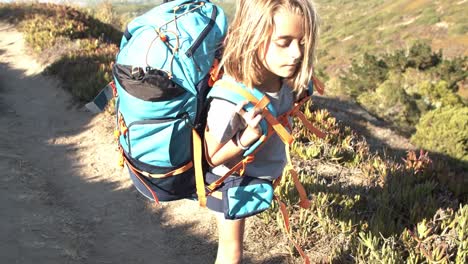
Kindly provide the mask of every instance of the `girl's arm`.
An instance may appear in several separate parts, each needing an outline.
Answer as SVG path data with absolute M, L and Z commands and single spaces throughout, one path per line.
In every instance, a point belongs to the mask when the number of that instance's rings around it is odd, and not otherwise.
M 234 137 L 225 143 L 218 142 L 217 140 L 209 135 L 209 126 L 205 134 L 205 138 L 208 157 L 213 166 L 217 166 L 239 157 L 244 152 L 246 147 L 248 147 L 261 137 L 261 130 L 259 124 L 263 117 L 258 109 L 253 109 L 247 113 L 242 109 L 248 102 L 243 102 L 236 106 L 236 112 L 242 116 L 248 125 L 244 131 L 238 131 L 239 135 L 235 134 Z

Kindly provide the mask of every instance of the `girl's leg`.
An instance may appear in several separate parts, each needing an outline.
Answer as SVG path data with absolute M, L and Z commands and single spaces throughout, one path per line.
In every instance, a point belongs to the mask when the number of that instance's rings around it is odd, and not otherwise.
M 218 243 L 218 248 L 216 260 L 215 264 L 240 264 L 242 260 L 243 252 L 243 240 L 245 223 L 245 219 L 237 220 L 226 220 L 223 214 L 215 213 L 217 219 L 218 235 L 219 242 Z

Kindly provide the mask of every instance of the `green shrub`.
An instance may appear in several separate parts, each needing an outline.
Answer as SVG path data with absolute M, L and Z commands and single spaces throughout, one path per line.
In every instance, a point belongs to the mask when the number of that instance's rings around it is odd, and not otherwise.
M 443 80 L 447 82 L 449 89 L 453 92 L 457 92 L 458 88 L 458 82 L 465 80 L 468 76 L 468 59 L 467 55 L 462 57 L 457 57 L 450 60 L 444 60 L 436 67 L 430 70 L 433 76 L 436 80 Z
M 466 162 L 468 162 L 468 106 L 459 106 L 445 107 L 431 111 L 422 116 L 421 119 L 416 127 L 416 133 L 412 136 L 411 141 L 415 144 L 431 151 L 445 154 L 453 158 Z
M 421 70 L 425 70 L 438 65 L 442 60 L 442 52 L 440 51 L 437 53 L 433 53 L 431 46 L 423 42 L 417 42 L 412 45 L 409 51 L 407 65 L 406 67 L 411 67 L 416 68 Z
M 357 101 L 359 103 L 370 112 L 374 115 L 379 117 L 395 125 L 400 131 L 407 133 L 411 133 L 420 116 L 420 112 L 415 102 L 411 96 L 407 94 L 403 86 L 402 79 L 400 75 L 396 73 L 391 73 L 389 79 L 379 85 L 375 91 L 365 92 L 358 96 Z
M 407 52 L 399 50 L 381 57 L 365 54 L 361 62 L 353 61 L 351 69 L 340 77 L 340 83 L 332 82 L 333 92 L 344 92 L 359 103 L 374 115 L 387 121 L 401 132 L 406 133 L 411 133 L 415 130 L 414 126 L 418 123 L 420 116 L 430 110 L 444 106 L 464 104 L 463 100 L 457 94 L 461 82 L 465 81 L 468 75 L 468 57 L 460 57 L 449 60 L 444 60 L 441 51 L 434 53 L 429 45 L 422 42 L 416 42 Z
M 431 74 L 426 71 L 421 71 L 417 69 L 411 68 L 407 68 L 404 73 L 402 73 L 402 83 L 404 90 L 405 88 L 406 93 L 412 96 L 416 96 L 420 95 L 419 87 L 421 83 L 431 80 L 432 78 Z
M 463 103 L 459 96 L 449 89 L 449 84 L 445 81 L 440 81 L 434 84 L 428 81 L 421 82 L 418 87 L 418 90 L 422 97 L 424 101 L 428 104 L 430 108 L 434 109 L 446 106 L 451 106 L 462 105 Z
M 364 92 L 374 91 L 380 83 L 381 83 L 386 79 L 388 71 L 388 67 L 386 63 L 382 60 L 371 54 L 365 53 L 362 58 L 362 62 L 360 62 L 353 60 L 351 69 L 341 78 L 343 84 L 349 88 L 349 95 L 355 98 Z
M 407 69 L 408 59 L 404 50 L 398 50 L 393 53 L 387 54 L 383 57 L 385 61 L 389 67 L 390 68 L 396 71 L 403 72 Z
M 451 209 L 445 210 L 439 209 L 432 219 L 425 219 L 417 223 L 413 230 L 408 228 L 398 236 L 385 237 L 373 234 L 372 232 L 360 232 L 356 242 L 356 246 L 354 255 L 357 263 L 408 263 L 412 264 L 421 263 L 450 263 L 459 264 L 466 263 L 468 255 L 468 205 L 461 205 L 457 211 Z

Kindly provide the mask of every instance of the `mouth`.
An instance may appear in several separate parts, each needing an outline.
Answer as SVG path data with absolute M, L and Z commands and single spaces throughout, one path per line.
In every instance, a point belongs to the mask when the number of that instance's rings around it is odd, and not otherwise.
M 288 65 L 284 65 L 284 67 L 289 68 L 296 68 L 297 66 L 297 64 L 286 64 Z

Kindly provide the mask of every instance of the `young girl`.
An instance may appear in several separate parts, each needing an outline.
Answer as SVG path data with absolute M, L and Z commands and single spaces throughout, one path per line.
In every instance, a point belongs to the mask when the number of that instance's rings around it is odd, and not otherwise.
M 238 0 L 235 16 L 226 39 L 223 57 L 221 64 L 224 70 L 224 78 L 230 78 L 243 85 L 256 88 L 266 94 L 278 114 L 284 113 L 292 108 L 295 98 L 300 97 L 307 88 L 312 78 L 318 27 L 317 14 L 312 0 Z M 213 99 L 209 109 L 205 136 L 208 159 L 213 167 L 209 170 L 216 178 L 223 175 L 242 158 L 244 151 L 261 137 L 260 122 L 263 118 L 262 111 L 254 108 L 246 113 L 243 109 L 247 102 L 236 105 L 221 99 Z M 212 198 L 207 203 L 208 208 L 216 212 L 219 240 L 216 264 L 241 263 L 243 253 L 243 242 L 245 219 L 235 220 L 226 220 L 223 214 L 223 203 Z M 252 163 L 247 164 L 243 178 L 252 178 L 271 182 L 281 175 L 286 163 L 286 154 L 284 144 L 275 133 L 258 151 Z M 229 179 L 239 177 L 233 174 Z

